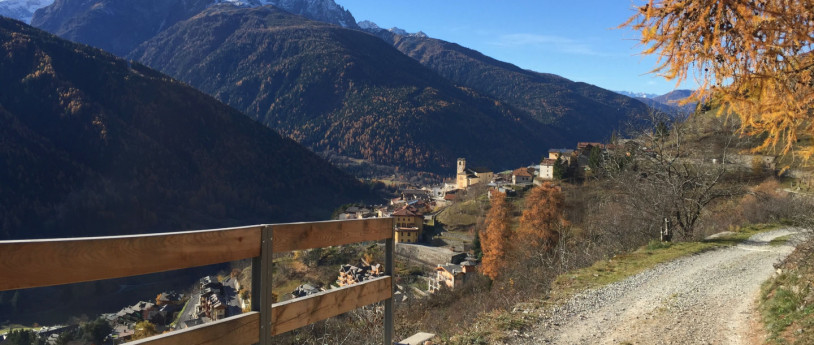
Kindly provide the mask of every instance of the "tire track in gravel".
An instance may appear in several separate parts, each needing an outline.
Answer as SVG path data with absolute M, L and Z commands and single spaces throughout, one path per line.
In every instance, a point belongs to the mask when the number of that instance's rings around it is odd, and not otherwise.
M 721 344 L 745 345 L 755 315 L 752 311 L 762 283 L 772 276 L 774 264 L 792 252 L 797 239 L 807 236 L 809 232 L 793 228 L 785 228 L 757 234 L 741 244 L 685 257 L 660 265 L 619 282 L 578 294 L 562 306 L 543 312 L 541 322 L 531 331 L 509 340 L 510 344 Z M 793 234 L 790 244 L 768 245 L 772 239 Z

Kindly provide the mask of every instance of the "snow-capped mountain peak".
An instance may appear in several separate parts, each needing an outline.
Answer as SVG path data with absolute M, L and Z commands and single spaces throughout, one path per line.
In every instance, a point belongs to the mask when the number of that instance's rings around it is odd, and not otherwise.
M 379 26 L 375 23 L 369 20 L 365 20 L 357 23 L 358 27 L 362 30 L 370 33 L 377 34 L 381 31 L 386 31 L 391 33 L 395 35 L 412 37 L 425 38 L 429 37 L 425 32 L 419 31 L 415 33 L 410 33 L 403 29 L 397 27 L 393 27 L 389 29 L 384 29 Z
M 24 22 L 30 24 L 34 12 L 38 9 L 51 5 L 55 0 L 0 0 L 0 15 L 7 17 L 16 19 Z
M 365 21 L 358 22 L 357 24 L 361 29 L 366 30 L 376 30 L 381 29 L 377 24 L 373 22 L 368 20 L 363 20 Z
M 337 4 L 332 0 L 215 0 L 214 3 L 230 3 L 236 6 L 247 7 L 254 7 L 268 5 L 272 5 L 291 13 L 303 16 L 310 19 L 334 24 L 349 28 L 358 28 L 356 21 L 352 14 L 341 6 Z
M 636 98 L 644 98 L 651 99 L 659 96 L 661 96 L 657 94 L 653 94 L 642 92 L 621 91 L 615 91 L 616 93 L 624 95 L 629 97 Z
M 394 34 L 406 36 L 410 34 L 405 30 L 397 27 L 393 27 L 388 30 L 389 31 Z

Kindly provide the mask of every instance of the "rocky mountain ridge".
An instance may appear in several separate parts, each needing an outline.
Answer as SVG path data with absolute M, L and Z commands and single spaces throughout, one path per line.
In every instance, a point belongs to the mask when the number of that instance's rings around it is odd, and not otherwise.
M 22 21 L 26 23 L 30 23 L 35 11 L 39 9 L 47 6 L 53 3 L 55 0 L 2 0 L 0 3 L 0 16 L 4 16 L 10 18 Z

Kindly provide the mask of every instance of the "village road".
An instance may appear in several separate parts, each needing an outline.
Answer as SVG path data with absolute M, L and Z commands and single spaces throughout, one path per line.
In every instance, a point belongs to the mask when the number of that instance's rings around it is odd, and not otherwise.
M 795 243 L 809 233 L 799 229 L 785 228 L 755 235 L 742 244 L 686 257 L 658 266 L 622 281 L 577 295 L 561 307 L 544 312 L 541 322 L 532 330 L 509 340 L 511 344 L 749 344 L 756 338 L 754 329 L 758 322 L 754 307 L 761 283 L 770 278 L 775 270 L 773 264 L 791 254 Z M 772 239 L 787 235 L 793 235 L 788 244 L 769 244 Z

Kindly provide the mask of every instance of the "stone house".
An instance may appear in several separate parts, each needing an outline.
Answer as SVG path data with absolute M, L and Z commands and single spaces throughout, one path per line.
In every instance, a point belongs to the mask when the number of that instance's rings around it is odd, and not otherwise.
M 433 293 L 439 290 L 443 287 L 445 287 L 451 290 L 465 282 L 467 279 L 467 274 L 473 273 L 476 267 L 474 263 L 469 261 L 465 261 L 460 264 L 455 264 L 449 263 L 445 265 L 439 265 L 436 269 L 436 276 L 430 280 L 429 292 Z

